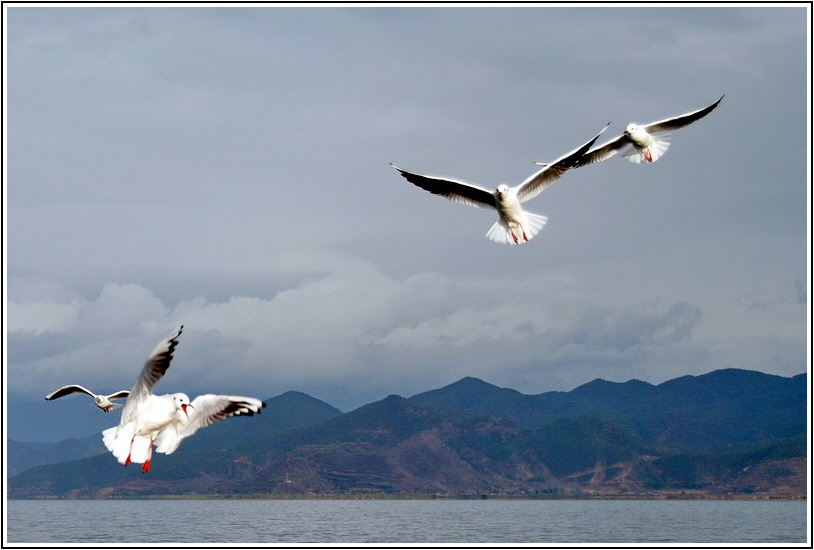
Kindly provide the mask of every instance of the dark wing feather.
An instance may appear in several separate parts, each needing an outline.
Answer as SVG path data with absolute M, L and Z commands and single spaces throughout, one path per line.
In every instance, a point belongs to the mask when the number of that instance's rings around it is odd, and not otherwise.
M 408 172 L 390 164 L 406 179 L 417 186 L 431 193 L 442 196 L 452 201 L 479 207 L 495 207 L 494 195 L 488 190 L 481 187 L 458 181 L 434 176 L 422 175 Z
M 128 390 L 121 390 L 117 392 L 107 396 L 110 400 L 116 399 L 127 398 L 129 395 L 130 391 Z
M 70 394 L 79 392 L 84 393 L 91 396 L 95 398 L 95 394 L 83 387 L 79 385 L 67 385 L 56 390 L 45 397 L 46 400 L 51 400 L 59 398 Z
M 710 113 L 720 103 L 724 96 L 722 95 L 716 102 L 704 108 L 688 113 L 667 119 L 650 123 L 643 128 L 649 133 L 669 131 L 683 127 L 696 121 Z
M 534 197 L 538 194 L 546 187 L 562 176 L 569 169 L 581 166 L 580 160 L 598 138 L 607 128 L 610 123 L 609 122 L 597 135 L 576 149 L 549 164 L 528 178 L 518 186 L 517 194 L 519 201 L 524 202 Z
M 188 437 L 193 434 L 199 429 L 232 416 L 243 415 L 252 416 L 256 413 L 260 415 L 261 409 L 267 405 L 258 399 L 248 397 L 208 394 L 196 397 L 191 403 L 192 412 L 187 423 L 178 432 L 183 437 Z
M 575 167 L 578 167 L 608 159 L 625 147 L 629 145 L 630 141 L 625 133 L 601 145 L 589 150 L 580 158 L 575 162 Z
M 178 343 L 178 339 L 184 326 L 181 326 L 170 335 L 159 343 L 146 362 L 134 385 L 130 391 L 131 394 L 148 394 L 160 378 L 164 375 L 170 364 L 174 350 Z

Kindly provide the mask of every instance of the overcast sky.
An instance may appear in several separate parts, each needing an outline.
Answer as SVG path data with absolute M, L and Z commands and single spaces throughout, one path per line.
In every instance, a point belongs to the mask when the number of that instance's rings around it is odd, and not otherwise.
M 45 403 L 44 394 L 69 382 L 107 393 L 130 387 L 153 347 L 178 324 L 186 326 L 172 364 L 155 393 L 234 393 L 265 398 L 300 390 L 346 411 L 394 393 L 409 396 L 471 376 L 528 394 L 570 389 L 596 378 L 622 382 L 634 378 L 654 383 L 731 367 L 789 376 L 807 371 L 808 40 L 808 7 L 615 7 L 566 6 L 480 7 L 6 7 L 6 376 L 8 437 L 30 441 L 83 437 L 118 423 L 119 413 L 104 414 L 79 395 Z M 653 165 L 634 165 L 619 157 L 572 171 L 524 206 L 549 218 L 547 227 L 526 246 L 500 245 L 484 238 L 497 213 L 449 202 L 409 184 L 389 165 L 461 179 L 489 188 L 521 182 L 538 168 L 533 161 L 550 161 L 580 145 L 611 121 L 602 141 L 619 134 L 629 122 L 646 123 L 703 107 L 726 96 L 711 115 L 674 133 L 670 151 Z

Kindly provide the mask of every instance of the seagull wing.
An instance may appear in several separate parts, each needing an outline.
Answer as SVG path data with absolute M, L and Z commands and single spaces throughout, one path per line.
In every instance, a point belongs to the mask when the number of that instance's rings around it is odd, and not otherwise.
M 109 395 L 106 397 L 110 400 L 117 399 L 126 398 L 129 396 L 130 392 L 129 390 L 121 390 L 117 392 Z
M 720 103 L 724 96 L 722 95 L 716 102 L 704 108 L 674 117 L 649 123 L 643 128 L 649 133 L 669 131 L 677 129 L 692 123 L 709 114 Z
M 168 368 L 172 359 L 173 352 L 178 343 L 178 339 L 182 331 L 183 325 L 159 343 L 146 362 L 132 389 L 130 390 L 131 394 L 150 393 L 157 382 L 164 374 Z
M 624 133 L 617 137 L 608 141 L 601 145 L 589 150 L 580 158 L 576 162 L 575 168 L 608 159 L 630 144 L 630 141 Z
M 517 191 L 518 198 L 522 203 L 534 197 L 538 194 L 545 188 L 563 175 L 569 169 L 581 166 L 580 160 L 598 138 L 607 128 L 610 123 L 609 122 L 599 133 L 590 140 L 571 152 L 561 157 L 555 161 L 546 165 L 540 170 L 528 178 L 518 186 Z
M 84 393 L 91 396 L 95 398 L 95 394 L 89 390 L 79 385 L 66 385 L 56 390 L 49 394 L 44 398 L 47 400 L 51 400 L 59 398 L 70 394 L 79 392 Z
M 195 398 L 187 409 L 188 417 L 186 421 L 172 425 L 158 436 L 155 443 L 157 452 L 172 453 L 180 444 L 183 439 L 192 435 L 200 429 L 232 416 L 243 415 L 252 416 L 256 413 L 260 414 L 262 407 L 266 406 L 264 402 L 252 397 L 206 394 Z
M 434 176 L 422 175 L 408 172 L 390 164 L 407 180 L 419 187 L 434 194 L 442 196 L 452 201 L 478 207 L 489 207 L 494 208 L 496 204 L 493 194 L 485 188 L 459 181 Z
M 163 376 L 170 364 L 174 350 L 178 343 L 178 339 L 184 326 L 181 326 L 159 343 L 146 362 L 129 393 L 122 412 L 120 425 L 124 425 L 132 419 L 138 407 L 151 395 L 152 389 L 158 380 Z

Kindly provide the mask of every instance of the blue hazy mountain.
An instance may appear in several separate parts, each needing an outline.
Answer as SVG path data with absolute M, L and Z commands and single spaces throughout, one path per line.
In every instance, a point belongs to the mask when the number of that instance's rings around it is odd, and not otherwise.
M 804 373 L 790 378 L 737 369 L 725 369 L 698 376 L 685 376 L 654 385 L 636 380 L 620 383 L 596 379 L 569 392 L 550 392 L 534 395 L 525 395 L 510 389 L 499 388 L 475 378 L 466 378 L 445 387 L 413 396 L 411 400 L 419 404 L 468 414 L 501 416 L 527 428 L 538 428 L 560 418 L 575 415 L 590 415 L 600 417 L 632 431 L 645 439 L 659 442 L 677 450 L 696 452 L 723 450 L 742 443 L 753 443 L 794 436 L 805 431 L 807 418 L 800 405 L 806 401 L 807 378 Z
M 367 494 L 518 495 L 637 494 L 661 492 L 804 494 L 806 485 L 806 374 L 788 378 L 729 368 L 700 376 L 686 376 L 654 386 L 637 380 L 619 384 L 596 379 L 571 391 L 527 395 L 471 378 L 408 398 L 393 395 L 344 414 L 327 404 L 293 391 L 271 400 L 259 417 L 231 419 L 199 432 L 171 456 L 157 455 L 148 475 L 136 467 L 123 468 L 108 453 L 30 468 L 8 480 L 9 497 L 133 497 L 158 494 L 247 494 L 274 495 Z

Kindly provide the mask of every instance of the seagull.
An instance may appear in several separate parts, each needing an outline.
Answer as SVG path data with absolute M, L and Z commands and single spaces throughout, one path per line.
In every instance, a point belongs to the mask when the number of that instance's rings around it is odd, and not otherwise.
M 106 412 L 121 407 L 119 403 L 113 403 L 112 400 L 125 398 L 131 393 L 127 390 L 121 390 L 115 393 L 108 395 L 102 395 L 94 393 L 80 385 L 66 385 L 56 390 L 45 397 L 46 400 L 52 400 L 74 393 L 84 393 L 94 398 L 95 406 Z
M 183 326 L 181 326 L 159 343 L 144 365 L 124 405 L 119 425 L 103 431 L 103 441 L 108 450 L 125 466 L 132 462 L 141 463 L 143 472 L 148 472 L 153 447 L 160 453 L 170 454 L 176 450 L 184 438 L 191 436 L 199 429 L 231 416 L 259 414 L 266 405 L 260 400 L 250 397 L 208 394 L 196 397 L 192 402 L 185 393 L 177 393 L 157 396 L 152 393 L 152 388 L 165 373 L 169 366 Z
M 670 118 L 649 123 L 645 125 L 630 123 L 620 136 L 588 151 L 578 162 L 578 166 L 584 165 L 605 160 L 622 150 L 622 156 L 631 162 L 638 164 L 645 162 L 652 163 L 659 159 L 667 150 L 670 144 L 671 135 L 669 131 L 681 128 L 702 118 L 711 112 L 720 103 L 724 96 L 710 105 L 701 109 Z
M 541 191 L 563 175 L 566 171 L 579 165 L 579 161 L 607 127 L 609 123 L 596 136 L 575 150 L 546 165 L 516 187 L 510 187 L 501 183 L 494 192 L 479 186 L 451 179 L 408 172 L 391 164 L 404 178 L 421 188 L 456 202 L 478 207 L 492 208 L 497 210 L 499 218 L 486 234 L 487 238 L 498 243 L 519 244 L 530 241 L 546 224 L 546 217 L 523 210 L 521 204 L 538 195 Z

